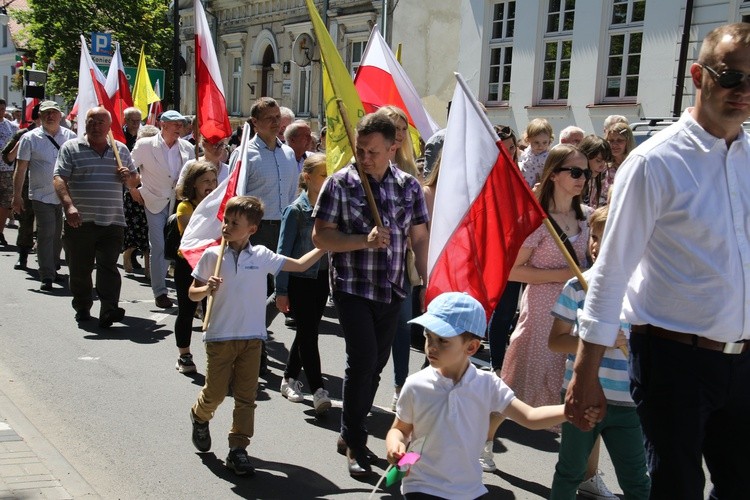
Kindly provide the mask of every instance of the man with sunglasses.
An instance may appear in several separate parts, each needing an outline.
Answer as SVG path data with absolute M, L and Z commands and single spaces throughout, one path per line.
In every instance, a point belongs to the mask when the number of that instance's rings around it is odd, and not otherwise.
M 605 397 L 596 375 L 605 347 L 613 345 L 618 331 L 619 309 L 623 304 L 624 319 L 632 324 L 630 369 L 632 394 L 642 423 L 652 484 L 651 499 L 702 499 L 705 482 L 702 464 L 704 458 L 713 482 L 712 498 L 746 498 L 750 487 L 750 430 L 746 424 L 750 419 L 750 223 L 750 140 L 741 125 L 750 115 L 750 23 L 736 23 L 715 28 L 704 40 L 697 62 L 689 68 L 696 91 L 695 106 L 686 110 L 680 120 L 631 152 L 616 177 L 603 246 L 592 272 L 586 306 L 579 315 L 581 343 L 566 399 L 566 415 L 584 430 L 583 410 L 591 405 L 606 410 Z

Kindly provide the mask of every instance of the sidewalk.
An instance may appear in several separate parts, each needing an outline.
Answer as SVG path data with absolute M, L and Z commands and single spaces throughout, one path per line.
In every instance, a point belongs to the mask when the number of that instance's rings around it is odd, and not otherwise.
M 89 485 L 65 459 L 52 444 L 48 442 L 6 395 L 0 389 L 0 499 L 53 499 L 98 498 Z

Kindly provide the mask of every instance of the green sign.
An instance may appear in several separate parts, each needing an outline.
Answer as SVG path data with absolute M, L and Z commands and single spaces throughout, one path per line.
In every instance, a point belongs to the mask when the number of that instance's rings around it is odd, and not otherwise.
M 165 71 L 162 69 L 157 69 L 147 68 L 147 69 L 151 83 L 155 88 L 157 81 L 159 84 L 159 95 L 160 99 L 164 100 L 165 82 Z M 137 70 L 135 67 L 129 67 L 125 66 L 124 71 L 127 79 L 129 83 L 131 92 L 134 84 Z M 108 75 L 109 65 L 96 64 L 106 77 Z

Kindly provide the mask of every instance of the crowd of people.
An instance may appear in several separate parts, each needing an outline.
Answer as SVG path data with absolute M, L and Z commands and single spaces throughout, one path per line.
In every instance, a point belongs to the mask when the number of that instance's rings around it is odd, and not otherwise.
M 600 135 L 574 126 L 562 129 L 557 146 L 550 122 L 532 119 L 521 136 L 504 123 L 494 126 L 501 146 L 537 197 L 556 234 L 541 226 L 523 242 L 499 303 L 488 324 L 483 306 L 466 294 L 449 292 L 434 299 L 423 314 L 430 221 L 441 167 L 442 129 L 417 148 L 411 141 L 406 113 L 391 105 L 363 117 L 356 126 L 355 162 L 328 176 L 324 139 L 315 138 L 308 124 L 267 96 L 256 100 L 251 109 L 244 195 L 228 201 L 221 230 L 227 248 L 210 247 L 195 267 L 166 247 L 165 230 L 173 213 L 182 235 L 196 207 L 225 179 L 237 161 L 239 132 L 216 143 L 192 139 L 191 119 L 172 109 L 161 114 L 159 128 L 142 125 L 138 109 L 125 110 L 125 145 L 107 139 L 112 119 L 104 107 L 91 108 L 82 123 L 86 133 L 80 137 L 61 125 L 62 115 L 57 103 L 44 100 L 34 112 L 35 125 L 20 131 L 0 112 L 0 235 L 11 210 L 18 215 L 17 269 L 27 270 L 29 255 L 35 247 L 43 292 L 60 280 L 61 249 L 65 250 L 75 320 L 90 321 L 94 286 L 100 303 L 99 327 L 108 328 L 127 313 L 119 304 L 121 280 L 118 259 L 126 273 L 135 272 L 140 252 L 157 308 L 173 308 L 166 279 L 171 260 L 178 309 L 174 327 L 179 373 L 196 372 L 190 348 L 194 321 L 211 295 L 215 313 L 203 335 L 208 359 L 206 382 L 190 412 L 193 444 L 203 453 L 211 448 L 209 422 L 231 386 L 235 406 L 226 465 L 241 476 L 255 473 L 246 449 L 253 434 L 258 377 L 266 371 L 267 328 L 280 311 L 296 330 L 279 391 L 290 402 L 305 401 L 300 374 L 304 370 L 317 414 L 331 408 L 318 349 L 318 327 L 329 297 L 336 308 L 346 347 L 341 429 L 336 446 L 352 476 L 368 476 L 377 453 L 368 448 L 367 418 L 387 362 L 393 352 L 395 421 L 386 439 L 388 460 L 395 464 L 420 441 L 422 461 L 402 483 L 406 498 L 481 498 L 481 473 L 494 471 L 495 434 L 506 416 L 523 425 L 561 433 L 559 460 L 553 474 L 551 498 L 615 499 L 598 473 L 600 440 L 605 443 L 626 498 L 701 498 L 704 481 L 701 456 L 712 474 L 713 498 L 740 498 L 749 491 L 745 459 L 731 451 L 749 440 L 744 424 L 750 403 L 744 380 L 750 368 L 747 302 L 750 260 L 746 223 L 750 209 L 750 176 L 742 174 L 750 159 L 750 140 L 741 127 L 750 114 L 750 24 L 741 23 L 719 27 L 708 35 L 690 71 L 697 99 L 675 124 L 636 150 L 633 133 L 624 116 L 608 116 Z M 411 328 L 424 328 L 425 369 L 409 376 Z M 469 359 L 488 337 L 492 371 L 475 370 Z M 557 235 L 583 274 L 580 280 L 554 242 Z

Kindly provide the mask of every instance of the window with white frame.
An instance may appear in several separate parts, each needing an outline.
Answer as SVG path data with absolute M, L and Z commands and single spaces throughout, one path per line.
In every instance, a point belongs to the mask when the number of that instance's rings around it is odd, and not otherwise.
M 544 59 L 542 63 L 542 73 L 540 97 L 540 101 L 544 103 L 564 103 L 568 96 L 572 47 L 572 35 L 575 13 L 575 0 L 549 0 L 544 39 Z
M 513 40 L 515 24 L 515 1 L 502 1 L 491 4 L 492 19 L 489 31 L 489 57 L 487 87 L 487 102 L 506 104 L 510 98 L 511 67 L 513 52 Z
M 750 0 L 743 0 L 739 6 L 739 14 L 738 19 L 742 22 L 750 22 Z
M 611 0 L 612 11 L 608 32 L 608 50 L 607 54 L 605 87 L 603 101 L 634 101 L 637 96 L 643 33 L 643 24 L 645 16 L 646 0 Z
M 298 67 L 297 89 L 295 114 L 298 116 L 310 116 L 310 106 L 311 86 L 310 82 L 311 78 L 311 65 L 304 67 Z
M 364 53 L 367 42 L 367 40 L 362 40 L 358 41 L 351 41 L 349 45 L 349 67 L 352 77 L 354 77 L 361 63 Z
M 232 57 L 232 67 L 231 114 L 234 115 L 241 115 L 241 102 L 242 80 L 242 57 Z

